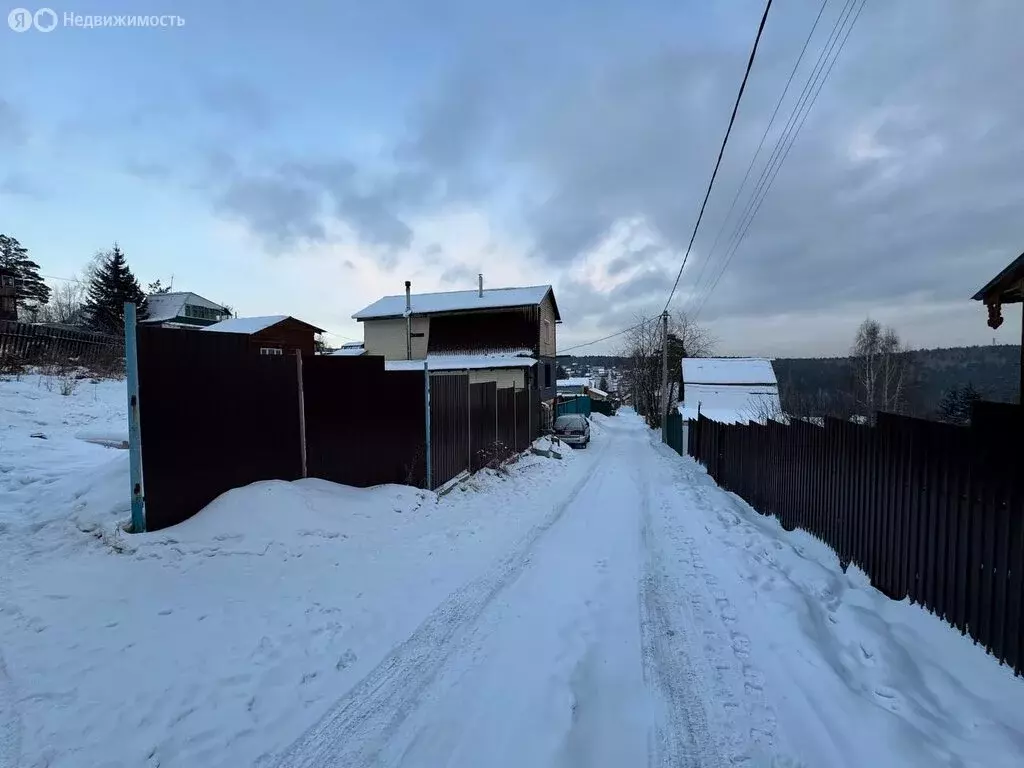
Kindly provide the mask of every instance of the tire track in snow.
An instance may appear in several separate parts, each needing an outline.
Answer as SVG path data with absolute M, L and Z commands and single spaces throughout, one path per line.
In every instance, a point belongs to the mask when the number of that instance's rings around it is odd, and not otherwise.
M 457 591 L 435 609 L 411 636 L 388 655 L 378 666 L 336 703 L 326 715 L 279 756 L 263 756 L 257 765 L 276 765 L 288 768 L 338 766 L 349 768 L 378 765 L 381 752 L 420 702 L 421 697 L 435 679 L 457 646 L 456 638 L 473 625 L 495 598 L 530 564 L 532 551 L 540 538 L 547 533 L 594 477 L 610 443 L 605 443 L 585 474 L 545 520 L 534 528 L 518 547 L 486 575 Z
M 21 748 L 21 730 L 22 726 L 16 705 L 12 683 L 7 670 L 2 651 L 0 649 L 0 768 L 17 768 L 20 762 Z
M 665 582 L 667 573 L 651 529 L 650 490 L 649 480 L 643 467 L 637 466 L 637 482 L 641 492 L 640 522 L 642 543 L 646 552 L 645 570 L 640 585 L 641 632 L 645 681 L 659 694 L 664 708 L 663 721 L 657 724 L 647 764 L 652 767 L 711 768 L 725 765 L 720 756 L 718 741 L 713 735 L 705 707 L 710 695 L 706 685 L 707 671 L 695 649 L 693 633 L 699 631 L 696 624 L 685 626 L 673 621 L 669 600 L 676 602 L 682 595 L 670 595 Z

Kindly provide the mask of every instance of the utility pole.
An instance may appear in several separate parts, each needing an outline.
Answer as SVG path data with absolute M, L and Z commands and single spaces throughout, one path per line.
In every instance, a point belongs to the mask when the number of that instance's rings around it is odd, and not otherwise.
M 660 407 L 661 405 L 660 417 L 663 440 L 665 442 L 666 432 L 666 415 L 668 411 L 668 321 L 669 315 L 667 310 L 662 312 L 662 334 L 663 338 L 662 349 L 662 373 Z

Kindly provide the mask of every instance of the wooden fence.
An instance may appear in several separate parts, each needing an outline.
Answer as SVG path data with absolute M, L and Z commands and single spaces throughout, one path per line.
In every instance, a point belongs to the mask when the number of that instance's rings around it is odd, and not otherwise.
M 117 364 L 123 365 L 123 339 L 69 327 L 33 324 L 13 321 L 0 321 L 0 363 L 7 365 L 43 365 L 62 364 L 88 366 L 100 365 L 105 367 Z
M 724 425 L 702 418 L 689 429 L 689 451 L 721 486 L 736 493 L 763 514 L 776 515 L 786 529 L 804 528 L 835 550 L 844 565 L 853 562 L 865 571 L 877 588 L 894 599 L 908 597 L 967 634 L 1020 674 L 1024 668 L 1024 471 L 1020 441 L 1024 424 L 1020 407 L 980 403 L 968 428 L 879 413 L 876 427 L 829 419 L 821 427 L 806 422 Z
M 388 483 L 426 485 L 426 402 L 423 372 L 386 372 L 383 358 L 314 356 L 299 360 L 290 356 L 255 355 L 246 335 L 139 327 L 138 332 L 140 407 L 147 529 L 157 530 L 186 520 L 225 491 L 263 479 L 295 480 L 304 475 L 360 487 Z M 468 373 L 430 375 L 432 483 L 434 489 L 466 470 L 473 471 L 526 449 L 539 434 L 538 401 L 529 390 L 496 389 L 496 384 L 469 385 Z

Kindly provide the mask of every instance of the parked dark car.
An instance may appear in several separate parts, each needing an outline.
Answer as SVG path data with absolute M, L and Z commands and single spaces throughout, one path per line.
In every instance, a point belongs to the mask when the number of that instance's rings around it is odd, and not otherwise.
M 590 441 L 590 424 L 586 417 L 581 414 L 566 414 L 556 418 L 554 425 L 554 433 L 557 438 L 568 445 L 576 447 L 586 448 Z

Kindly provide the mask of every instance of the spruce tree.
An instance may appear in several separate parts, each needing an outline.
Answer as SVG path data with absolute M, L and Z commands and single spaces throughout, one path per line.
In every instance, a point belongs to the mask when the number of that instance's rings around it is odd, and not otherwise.
M 48 303 L 50 297 L 51 289 L 45 283 L 39 273 L 40 267 L 28 257 L 28 251 L 17 239 L 0 233 L 0 266 L 14 272 L 15 276 L 16 295 L 18 307 L 24 308 L 42 305 Z
M 146 303 L 146 295 L 131 271 L 119 246 L 115 243 L 113 249 L 105 253 L 89 285 L 86 307 L 89 318 L 90 327 L 97 331 L 114 335 L 122 333 L 124 323 L 124 311 L 123 306 L 125 302 L 135 302 L 137 309 L 137 319 L 141 320 L 147 318 Z
M 945 393 L 937 408 L 937 415 L 940 420 L 950 423 L 964 425 L 968 424 L 971 418 L 974 404 L 982 399 L 981 393 L 974 387 L 971 382 L 961 387 L 955 386 Z

